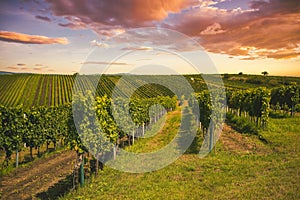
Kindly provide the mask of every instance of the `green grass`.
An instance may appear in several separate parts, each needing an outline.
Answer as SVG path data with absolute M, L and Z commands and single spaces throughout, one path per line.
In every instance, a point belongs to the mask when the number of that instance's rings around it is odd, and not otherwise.
M 300 175 L 299 171 L 300 167 L 300 135 L 299 131 L 300 123 L 300 116 L 295 118 L 277 119 L 270 119 L 269 130 L 259 132 L 270 142 L 267 144 L 262 144 L 255 135 L 247 135 L 259 145 L 264 145 L 265 151 L 256 152 L 245 155 L 223 150 L 225 149 L 219 141 L 216 147 L 216 153 L 212 153 L 201 160 L 196 153 L 186 153 L 173 163 L 165 168 L 152 172 L 139 174 L 125 173 L 106 167 L 100 173 L 98 177 L 92 179 L 91 183 L 82 188 L 67 195 L 64 199 L 300 199 L 300 193 L 298 192 L 300 188 Z M 151 139 L 139 140 L 136 145 L 135 149 L 141 151 L 148 148 L 145 142 L 152 143 L 156 137 L 162 137 L 159 133 Z M 170 123 L 174 116 L 166 120 L 166 124 Z M 166 125 L 162 131 L 167 127 Z
M 139 153 L 140 152 L 151 152 L 160 149 L 166 145 L 171 142 L 171 141 L 175 136 L 177 132 L 178 128 L 180 124 L 180 115 L 177 114 L 180 113 L 179 109 L 175 110 L 177 111 L 170 114 L 166 115 L 159 119 L 157 123 L 152 126 L 151 130 L 150 130 L 145 133 L 145 136 L 149 135 L 150 137 L 139 139 L 137 143 L 135 145 L 127 147 L 126 149 L 127 151 Z

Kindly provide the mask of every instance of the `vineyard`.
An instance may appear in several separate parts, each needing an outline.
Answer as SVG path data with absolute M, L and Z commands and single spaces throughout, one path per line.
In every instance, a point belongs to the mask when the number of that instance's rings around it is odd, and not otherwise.
M 73 87 L 76 81 L 76 86 L 83 91 L 86 89 L 95 89 L 97 97 L 106 95 L 111 96 L 113 90 L 119 96 L 126 96 L 126 91 L 114 90 L 116 82 L 122 77 L 117 75 L 106 76 L 104 75 L 100 77 L 91 75 L 82 75 L 78 76 L 74 75 L 48 75 L 26 74 L 13 74 L 11 75 L 1 75 L 0 84 L 0 88 L 1 92 L 0 97 L 0 104 L 8 107 L 15 106 L 22 104 L 24 108 L 28 108 L 40 106 L 54 106 L 63 105 L 71 102 Z M 122 88 L 131 88 L 142 84 L 142 86 L 135 92 L 133 96 L 145 98 L 149 97 L 162 96 L 166 95 L 173 96 L 174 94 L 166 88 L 159 85 L 142 83 L 140 79 L 135 76 L 127 76 L 130 78 L 122 79 Z M 162 78 L 158 76 L 154 79 L 159 80 Z M 166 81 L 173 78 L 171 76 Z
M 177 110 L 185 111 L 190 118 L 187 127 L 192 127 L 194 119 L 200 135 L 201 141 L 210 140 L 208 150 L 212 150 L 218 136 L 217 130 L 223 127 L 218 126 L 224 121 L 240 132 L 256 135 L 261 142 L 268 141 L 263 133 L 273 126 L 272 117 L 296 117 L 300 110 L 300 102 L 299 98 L 300 88 L 296 81 L 285 85 L 279 85 L 275 87 L 259 87 L 247 89 L 241 89 L 225 82 L 226 94 L 219 89 L 217 84 L 212 84 L 210 90 L 201 76 L 185 75 L 186 80 L 192 85 L 195 93 L 189 94 L 181 84 L 176 81 L 176 76 L 146 76 L 128 75 L 124 77 L 116 75 L 104 75 L 100 77 L 93 75 L 48 75 L 26 74 L 14 74 L 10 75 L 0 75 L 0 147 L 5 154 L 2 164 L 2 169 L 11 166 L 19 167 L 19 153 L 29 150 L 30 160 L 34 160 L 33 150 L 36 149 L 39 157 L 41 147 L 46 147 L 47 152 L 50 145 L 56 149 L 58 145 L 76 152 L 77 158 L 74 173 L 76 188 L 79 184 L 83 187 L 87 171 L 86 167 L 87 163 L 93 163 L 89 170 L 93 171 L 96 175 L 102 172 L 98 170 L 103 168 L 102 163 L 109 158 L 116 161 L 120 148 L 135 148 L 135 143 L 142 142 L 147 131 L 151 131 L 165 117 Z M 178 91 L 174 92 L 164 86 L 170 81 Z M 153 82 L 161 82 L 161 84 L 149 83 L 150 78 Z M 192 110 L 185 109 L 188 104 Z M 176 97 L 175 92 L 181 95 Z M 133 93 L 132 88 L 137 88 Z M 177 112 L 178 116 L 183 115 Z

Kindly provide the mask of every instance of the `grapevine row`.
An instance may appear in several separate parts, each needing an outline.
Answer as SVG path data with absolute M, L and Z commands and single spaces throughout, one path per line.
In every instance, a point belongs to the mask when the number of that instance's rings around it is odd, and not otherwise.
M 133 144 L 135 138 L 144 134 L 137 131 L 143 127 L 158 120 L 165 112 L 174 109 L 177 101 L 176 97 L 160 97 L 145 99 L 132 99 L 129 104 L 125 104 L 127 101 L 121 98 L 113 100 L 106 96 L 93 98 L 91 91 L 85 94 L 79 94 L 73 97 L 73 104 L 68 104 L 57 106 L 40 106 L 27 109 L 21 106 L 11 107 L 0 106 L 0 149 L 5 150 L 6 158 L 4 164 L 7 165 L 11 158 L 13 152 L 19 152 L 24 149 L 24 145 L 30 149 L 30 155 L 33 159 L 32 149 L 39 149 L 45 143 L 48 147 L 51 142 L 56 146 L 59 141 L 67 145 L 78 153 L 78 157 L 89 150 L 98 155 L 102 155 L 113 150 L 115 151 L 122 138 L 128 138 L 129 144 Z M 128 113 L 134 124 L 129 124 L 127 120 L 122 122 L 124 126 L 117 125 L 112 109 L 112 104 L 119 104 L 123 106 L 123 109 L 119 109 L 117 113 L 125 115 L 120 117 L 121 121 Z M 165 109 L 156 106 L 160 103 Z M 156 107 L 156 110 L 151 108 Z M 84 137 L 84 142 L 81 141 Z

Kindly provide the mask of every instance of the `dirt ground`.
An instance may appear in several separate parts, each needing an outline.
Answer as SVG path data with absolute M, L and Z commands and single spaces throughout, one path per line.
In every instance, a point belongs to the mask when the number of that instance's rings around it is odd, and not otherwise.
M 63 151 L 63 152 L 49 156 L 49 157 L 37 160 L 33 162 L 30 166 L 17 169 L 9 175 L 1 178 L 0 187 L 0 199 L 39 199 L 55 199 L 65 190 L 72 185 L 72 174 L 74 163 L 76 159 L 76 153 L 72 151 Z
M 223 145 L 225 149 L 225 150 L 233 152 L 239 154 L 245 154 L 254 153 L 261 154 L 268 153 L 270 150 L 261 142 L 259 140 L 256 136 L 250 136 L 246 134 L 243 134 L 239 133 L 226 124 L 224 124 L 223 127 L 222 133 L 220 137 L 220 141 Z

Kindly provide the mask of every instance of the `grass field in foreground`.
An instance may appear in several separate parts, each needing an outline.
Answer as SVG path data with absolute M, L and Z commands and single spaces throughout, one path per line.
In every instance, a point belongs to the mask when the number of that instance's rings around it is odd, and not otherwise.
M 195 152 L 189 153 L 182 156 L 172 164 L 160 170 L 148 173 L 138 174 L 125 173 L 106 167 L 100 174 L 84 187 L 67 195 L 64 199 L 300 199 L 300 170 L 300 137 L 299 133 L 300 121 L 300 116 L 295 118 L 277 119 L 270 119 L 269 131 L 261 131 L 262 136 L 268 140 L 267 144 L 262 143 L 256 136 L 246 135 L 242 135 L 243 138 L 255 143 L 261 149 L 258 151 L 250 151 L 246 153 L 239 153 L 239 149 L 232 151 L 225 146 L 221 138 L 216 147 L 216 153 L 212 153 L 201 160 Z M 179 113 L 167 117 L 166 124 L 161 132 L 167 129 L 166 137 L 174 131 L 168 126 L 169 122 L 181 114 Z M 149 148 L 145 145 L 139 145 L 140 139 L 136 145 L 135 151 L 143 151 L 143 148 Z M 158 134 L 151 139 L 156 140 L 155 137 L 162 137 Z M 232 134 L 224 132 L 221 134 Z M 193 145 L 197 145 L 196 141 Z

